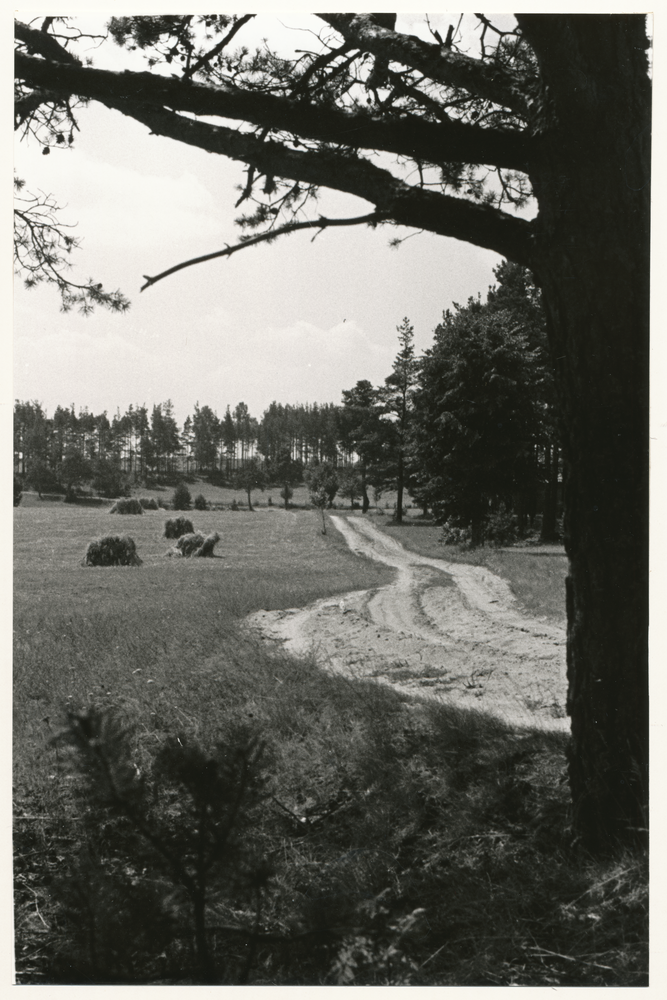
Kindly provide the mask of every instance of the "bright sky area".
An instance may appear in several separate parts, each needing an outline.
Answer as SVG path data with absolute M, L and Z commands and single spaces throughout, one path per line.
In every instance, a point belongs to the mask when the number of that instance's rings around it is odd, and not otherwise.
M 83 244 L 73 257 L 73 280 L 96 279 L 108 289 L 120 288 L 133 302 L 126 316 L 99 309 L 89 318 L 59 312 L 58 294 L 49 286 L 27 291 L 17 282 L 15 302 L 14 397 L 41 401 L 50 415 L 58 404 L 112 413 L 133 403 L 151 405 L 171 398 L 180 423 L 199 401 L 219 412 L 243 399 L 258 418 L 270 402 L 340 402 L 341 392 L 363 378 L 379 385 L 389 373 L 398 347 L 396 328 L 407 315 L 414 327 L 417 351 L 428 348 L 443 310 L 489 288 L 498 255 L 455 240 L 393 228 L 328 230 L 313 240 L 304 232 L 178 273 L 140 294 L 143 274 L 155 274 L 183 260 L 218 250 L 239 240 L 234 205 L 244 178 L 243 165 L 148 134 L 144 127 L 93 102 L 79 113 L 81 131 L 74 148 L 43 156 L 37 144 L 18 143 L 14 163 L 28 190 L 52 193 Z M 286 27 L 315 27 L 322 22 L 296 14 L 260 14 L 253 25 L 252 41 L 279 38 L 297 47 L 307 48 L 316 40 L 303 31 L 287 31 Z M 363 215 L 373 207 L 353 197 L 323 191 L 319 212 L 333 216 Z M 126 68 L 127 56 L 109 42 L 91 54 L 99 67 Z M 398 28 L 430 37 L 421 15 L 399 15 Z M 447 26 L 455 15 L 434 15 L 433 23 Z M 395 236 L 411 236 L 396 250 L 388 246 Z

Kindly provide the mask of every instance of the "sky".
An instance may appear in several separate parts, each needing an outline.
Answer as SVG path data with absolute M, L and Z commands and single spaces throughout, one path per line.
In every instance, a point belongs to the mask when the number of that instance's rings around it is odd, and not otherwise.
M 14 397 L 40 401 L 50 415 L 58 404 L 112 414 L 132 403 L 150 406 L 170 398 L 181 423 L 198 402 L 221 413 L 243 399 L 257 418 L 273 400 L 285 403 L 340 402 L 342 392 L 363 378 L 379 385 L 389 373 L 398 347 L 396 328 L 407 316 L 414 327 L 417 351 L 427 349 L 444 310 L 488 289 L 500 256 L 458 241 L 398 228 L 327 230 L 314 240 L 305 232 L 186 270 L 141 293 L 142 276 L 237 242 L 234 203 L 244 177 L 242 165 L 156 136 L 120 114 L 94 103 L 80 113 L 81 132 L 73 148 L 42 156 L 37 143 L 17 143 L 14 166 L 29 190 L 52 193 L 83 244 L 73 257 L 72 280 L 96 279 L 108 289 L 120 288 L 132 303 L 129 313 L 119 316 L 98 308 L 91 317 L 60 313 L 57 291 L 47 286 L 28 291 L 16 282 L 14 305 Z M 303 22 L 303 15 L 264 15 L 252 26 L 255 39 L 280 37 L 300 46 L 310 43 L 310 35 L 285 29 Z M 332 216 L 364 215 L 373 206 L 350 196 L 324 191 L 317 211 Z M 108 42 L 92 54 L 96 65 L 114 68 L 129 65 L 121 52 Z M 427 35 L 423 20 L 402 14 L 402 27 Z M 388 246 L 394 236 L 410 236 L 397 250 Z

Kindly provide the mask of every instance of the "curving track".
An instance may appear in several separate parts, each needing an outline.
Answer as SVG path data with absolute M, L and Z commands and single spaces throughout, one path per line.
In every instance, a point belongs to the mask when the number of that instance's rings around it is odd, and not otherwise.
M 530 616 L 520 609 L 507 583 L 483 567 L 454 563 L 413 553 L 360 517 L 330 517 L 353 552 L 396 568 L 396 580 L 384 587 L 321 600 L 305 608 L 253 614 L 247 623 L 265 639 L 280 642 L 293 654 L 314 653 L 322 665 L 353 677 L 372 678 L 408 693 L 437 698 L 494 713 L 513 723 L 563 729 L 569 725 L 565 715 L 565 628 Z

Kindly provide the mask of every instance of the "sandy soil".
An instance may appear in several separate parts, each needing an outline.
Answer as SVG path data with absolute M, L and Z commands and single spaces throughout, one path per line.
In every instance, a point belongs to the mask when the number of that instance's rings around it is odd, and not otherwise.
M 491 712 L 514 724 L 567 730 L 569 722 L 565 715 L 565 627 L 534 617 L 520 608 L 506 581 L 482 567 L 451 563 L 413 553 L 360 517 L 331 516 L 331 520 L 354 552 L 396 568 L 396 578 L 390 585 L 321 600 L 305 608 L 255 612 L 246 623 L 266 641 L 282 644 L 292 654 L 314 653 L 324 667 L 352 677 L 378 680 L 402 691 Z

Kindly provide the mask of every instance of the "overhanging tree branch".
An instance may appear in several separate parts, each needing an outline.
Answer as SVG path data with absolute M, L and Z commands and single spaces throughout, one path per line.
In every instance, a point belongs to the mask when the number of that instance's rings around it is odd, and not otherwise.
M 241 17 L 232 26 L 228 32 L 219 43 L 216 44 L 210 51 L 206 53 L 192 66 L 187 71 L 184 75 L 186 78 L 190 78 L 224 50 L 224 49 L 243 26 L 249 21 L 257 15 L 254 14 L 246 14 Z
M 76 306 L 83 315 L 90 315 L 96 305 L 118 312 L 125 312 L 129 307 L 129 302 L 120 291 L 109 292 L 91 278 L 84 284 L 72 281 L 65 276 L 70 264 L 68 258 L 70 254 L 78 245 L 78 240 L 66 231 L 69 227 L 58 220 L 58 207 L 50 196 L 26 196 L 18 199 L 19 207 L 14 207 L 14 252 L 15 274 L 22 276 L 26 287 L 31 288 L 45 282 L 56 286 L 60 295 L 62 311 L 67 312 Z M 18 190 L 22 190 L 23 182 L 15 178 L 15 184 Z
M 472 95 L 488 100 L 522 114 L 527 110 L 525 86 L 520 79 L 499 64 L 475 59 L 457 52 L 448 47 L 425 42 L 415 36 L 403 34 L 378 26 L 368 14 L 317 13 L 319 17 L 338 31 L 347 42 L 373 54 L 408 65 L 421 72 L 432 81 L 465 89 Z
M 363 216 L 344 219 L 331 219 L 320 216 L 317 220 L 312 220 L 296 223 L 290 223 L 283 226 L 244 240 L 232 246 L 228 246 L 223 250 L 187 260 L 176 265 L 153 277 L 145 275 L 146 283 L 139 289 L 142 291 L 161 280 L 183 269 L 218 258 L 227 257 L 238 251 L 263 242 L 272 242 L 279 237 L 301 230 L 315 230 L 313 238 L 322 230 L 333 227 L 364 225 L 374 225 L 388 220 L 381 213 L 376 212 Z
M 276 141 L 263 141 L 253 135 L 183 117 L 170 112 L 123 100 L 116 101 L 106 100 L 106 104 L 143 123 L 154 133 L 246 163 L 269 176 L 278 176 L 346 192 L 370 202 L 388 221 L 475 243 L 521 263 L 530 264 L 532 224 L 489 206 L 478 205 L 469 201 L 411 186 L 385 170 L 360 157 L 345 155 L 325 149 L 304 151 L 292 149 Z
M 18 97 L 15 101 L 14 107 L 15 119 L 15 130 L 21 127 L 28 117 L 32 114 L 43 104 L 54 101 L 58 98 L 53 92 L 37 89 L 29 93 Z
M 81 65 L 80 60 L 60 44 L 48 31 L 49 23 L 52 19 L 46 18 L 42 31 L 34 29 L 20 21 L 15 20 L 14 33 L 17 40 L 23 42 L 30 51 L 35 52 L 47 59 L 74 65 Z
M 15 57 L 17 76 L 31 86 L 106 102 L 123 98 L 202 116 L 216 116 L 285 131 L 316 141 L 367 149 L 376 149 L 436 164 L 447 162 L 474 162 L 526 171 L 532 140 L 520 132 L 491 129 L 454 121 L 429 122 L 412 115 L 383 120 L 370 114 L 305 103 L 301 101 L 248 90 L 231 85 L 213 86 L 150 73 L 116 72 L 89 67 L 52 64 L 18 51 Z

